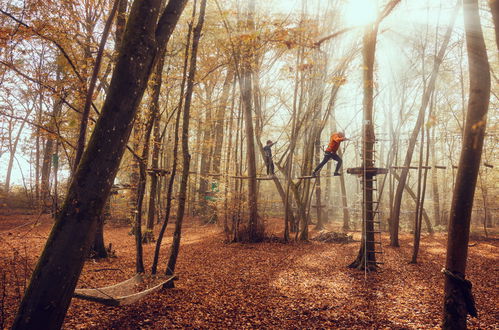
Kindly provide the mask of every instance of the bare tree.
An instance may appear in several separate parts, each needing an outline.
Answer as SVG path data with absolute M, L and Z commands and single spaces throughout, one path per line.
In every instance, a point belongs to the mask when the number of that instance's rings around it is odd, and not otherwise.
M 445 54 L 451 35 L 460 5 L 460 1 L 459 0 L 455 7 L 454 12 L 451 18 L 451 24 L 449 24 L 446 34 L 435 59 L 429 81 L 423 94 L 421 106 L 419 110 L 418 117 L 410 138 L 409 143 L 404 162 L 404 167 L 401 173 L 399 182 L 396 190 L 392 212 L 390 219 L 391 224 L 390 229 L 390 245 L 398 248 L 399 244 L 398 239 L 400 210 L 402 201 L 402 197 L 407 180 L 409 169 L 417 140 L 425 115 L 425 111 L 430 100 L 430 97 L 434 91 L 439 69 Z

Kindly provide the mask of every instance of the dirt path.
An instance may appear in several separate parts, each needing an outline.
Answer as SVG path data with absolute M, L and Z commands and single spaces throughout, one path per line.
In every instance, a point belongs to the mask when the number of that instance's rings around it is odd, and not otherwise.
M 121 307 L 109 307 L 86 301 L 73 300 L 64 324 L 66 329 L 83 328 L 224 328 L 342 328 L 359 329 L 376 328 L 417 329 L 438 328 L 441 313 L 443 278 L 440 272 L 445 254 L 445 236 L 423 237 L 419 265 L 408 264 L 411 252 L 409 235 L 401 237 L 402 248 L 396 249 L 384 247 L 384 267 L 380 272 L 368 275 L 345 267 L 355 256 L 359 243 L 340 244 L 320 243 L 296 243 L 224 244 L 220 229 L 215 226 L 202 227 L 188 222 L 184 232 L 183 241 L 176 272 L 180 278 L 176 283 L 176 288 L 153 294 L 133 305 Z M 482 329 L 499 328 L 499 312 L 497 255 L 498 249 L 497 241 L 478 243 L 470 249 L 468 278 L 472 281 L 480 318 L 470 322 L 470 328 Z M 128 235 L 129 228 L 107 228 L 106 241 L 112 243 L 119 257 L 99 262 L 87 261 L 79 286 L 91 287 L 112 284 L 132 276 L 134 269 L 134 253 L 133 238 Z M 28 268 L 33 265 L 50 227 L 50 223 L 43 223 L 19 240 L 21 229 L 9 235 L 4 227 L 0 232 L 0 237 L 8 236 L 9 248 L 2 242 L 2 265 L 20 268 L 22 263 L 13 263 L 12 248 L 26 252 Z M 15 310 L 16 291 L 8 290 L 12 296 L 6 310 L 8 325 Z M 153 244 L 145 246 L 146 265 L 150 266 Z M 167 248 L 159 265 L 164 265 Z M 7 277 L 13 281 L 14 277 L 11 271 Z M 163 243 L 168 246 L 170 239 Z

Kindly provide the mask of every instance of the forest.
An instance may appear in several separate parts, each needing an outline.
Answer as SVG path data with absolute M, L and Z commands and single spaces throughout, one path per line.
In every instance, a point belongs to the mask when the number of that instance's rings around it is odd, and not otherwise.
M 0 0 L 0 328 L 5 329 L 261 329 L 499 329 L 499 198 L 498 148 L 499 136 L 499 0 L 67 0 Z

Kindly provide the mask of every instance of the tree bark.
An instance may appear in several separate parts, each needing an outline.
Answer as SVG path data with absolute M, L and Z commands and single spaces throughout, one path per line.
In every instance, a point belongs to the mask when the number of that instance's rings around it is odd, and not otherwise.
M 159 99 L 162 82 L 162 75 L 164 63 L 164 54 L 163 53 L 156 67 L 156 79 L 153 88 L 153 101 L 150 106 L 154 108 L 155 118 L 154 117 L 153 139 L 153 146 L 151 164 L 151 169 L 158 169 L 159 163 L 159 157 L 161 140 L 160 127 Z M 146 232 L 143 239 L 144 242 L 150 242 L 154 241 L 154 232 L 153 234 L 156 211 L 156 198 L 158 194 L 158 175 L 153 172 L 151 176 L 147 218 L 146 227 Z
M 135 115 L 154 64 L 157 49 L 165 46 L 187 1 L 170 1 L 159 22 L 157 22 L 161 0 L 135 0 L 132 6 L 122 46 L 102 111 L 77 170 L 70 184 L 66 199 L 53 228 L 22 300 L 13 324 L 13 329 L 59 329 L 62 324 L 89 249 L 90 243 L 97 225 L 97 219 L 101 212 L 108 197 L 126 145 Z
M 464 129 L 464 134 L 456 181 L 451 206 L 447 247 L 445 284 L 444 289 L 444 296 L 443 329 L 466 329 L 466 321 L 467 313 L 476 317 L 476 311 L 470 303 L 471 289 L 471 283 L 465 281 L 471 215 L 474 195 L 483 147 L 490 93 L 490 71 L 485 44 L 482 31 L 477 0 L 463 0 L 464 22 L 468 56 L 470 81 L 468 107 Z

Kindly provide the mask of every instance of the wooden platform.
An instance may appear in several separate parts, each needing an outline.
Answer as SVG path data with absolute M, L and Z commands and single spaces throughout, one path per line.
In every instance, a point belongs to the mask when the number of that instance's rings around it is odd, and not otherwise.
M 274 180 L 275 176 L 267 176 L 265 177 L 256 177 L 256 180 Z M 230 176 L 231 178 L 236 179 L 241 179 L 245 180 L 246 179 L 250 179 L 250 177 L 248 176 Z
M 150 168 L 146 170 L 147 173 L 152 176 L 165 176 L 171 173 L 170 171 L 165 169 Z
M 308 179 L 313 179 L 321 177 L 319 176 L 304 176 L 296 178 L 300 180 L 305 179 L 305 180 Z
M 386 168 L 366 167 L 368 168 L 359 167 L 357 168 L 348 168 L 347 171 L 348 174 L 356 175 L 361 176 L 365 173 L 369 175 L 373 175 L 386 174 L 388 173 L 388 169 Z
M 419 169 L 419 167 L 417 166 L 408 166 L 410 167 L 402 166 L 391 166 L 391 169 Z M 421 166 L 422 169 L 431 169 L 431 166 Z M 437 168 L 439 168 L 438 166 Z

